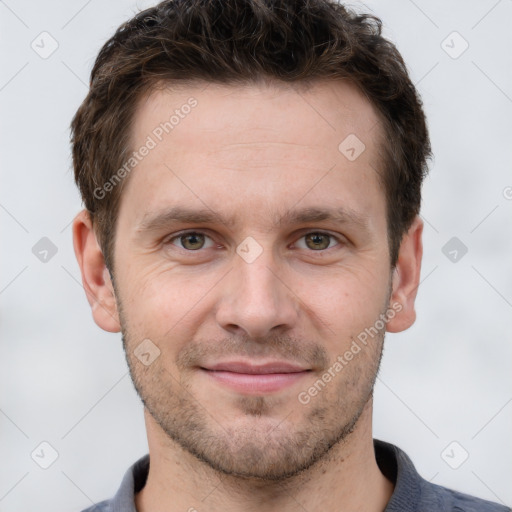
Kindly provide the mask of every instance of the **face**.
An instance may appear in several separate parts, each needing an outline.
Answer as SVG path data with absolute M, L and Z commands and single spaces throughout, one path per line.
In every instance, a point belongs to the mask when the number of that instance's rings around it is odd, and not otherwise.
M 353 430 L 371 396 L 382 351 L 386 318 L 390 318 L 392 282 L 387 235 L 385 195 L 376 173 L 383 170 L 378 154 L 380 126 L 372 106 L 354 87 L 342 82 L 318 83 L 307 91 L 264 85 L 195 87 L 154 92 L 140 104 L 133 125 L 133 150 L 147 144 L 149 135 L 156 143 L 131 173 L 123 191 L 118 220 L 114 258 L 116 305 L 132 380 L 154 424 L 174 442 L 210 466 L 227 474 L 278 480 L 310 467 Z M 157 130 L 178 110 L 171 130 Z

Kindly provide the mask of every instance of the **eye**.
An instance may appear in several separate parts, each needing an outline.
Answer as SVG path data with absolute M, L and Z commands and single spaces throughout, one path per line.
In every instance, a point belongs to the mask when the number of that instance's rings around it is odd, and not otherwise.
M 211 248 L 214 244 L 210 237 L 203 233 L 194 231 L 180 233 L 168 239 L 163 243 L 166 245 L 176 245 L 180 248 L 190 252 L 195 252 L 201 249 Z M 305 246 L 298 247 L 302 249 L 309 249 L 316 252 L 320 252 L 333 247 L 330 243 L 334 240 L 338 242 L 336 245 L 340 245 L 340 240 L 333 235 L 323 232 L 309 232 L 298 239 L 305 240 Z M 209 246 L 206 243 L 208 239 L 211 242 Z
M 205 248 L 205 239 L 211 239 L 206 235 L 199 232 L 188 232 L 179 234 L 168 239 L 165 244 L 177 245 L 172 242 L 176 240 L 180 243 L 179 247 L 188 251 L 196 251 Z
M 338 238 L 330 234 L 322 232 L 310 232 L 301 237 L 300 240 L 304 239 L 306 243 L 306 248 L 315 251 L 328 249 L 332 240 L 336 240 L 339 242 Z M 303 246 L 299 248 L 304 248 Z

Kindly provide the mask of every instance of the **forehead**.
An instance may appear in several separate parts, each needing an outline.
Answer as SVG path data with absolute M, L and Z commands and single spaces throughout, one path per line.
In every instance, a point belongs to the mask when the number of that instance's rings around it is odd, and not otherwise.
M 345 80 L 338 79 L 312 82 L 308 85 L 302 82 L 288 83 L 275 81 L 247 83 L 242 85 L 205 82 L 160 82 L 157 87 L 140 99 L 136 109 L 131 129 L 132 141 L 139 141 L 151 133 L 158 139 L 165 137 L 168 144 L 174 140 L 178 145 L 180 136 L 188 138 L 188 134 L 183 127 L 186 118 L 192 118 L 196 130 L 210 133 L 210 142 L 230 143 L 226 138 L 229 128 L 234 128 L 239 139 L 251 143 L 262 141 L 286 141 L 289 137 L 295 142 L 318 143 L 325 148 L 329 141 L 327 135 L 330 131 L 335 143 L 349 131 L 370 143 L 367 134 L 374 139 L 379 136 L 379 115 L 374 107 L 356 86 Z M 188 139 L 187 143 L 203 147 L 204 140 L 196 141 Z M 290 125 L 290 113 L 297 122 Z
M 381 130 L 376 110 L 354 85 L 342 81 L 326 81 L 313 84 L 307 89 L 289 84 L 251 84 L 241 86 L 197 83 L 185 86 L 168 86 L 155 90 L 140 101 L 133 120 L 131 135 L 132 151 L 142 153 L 143 146 L 150 147 L 134 166 L 122 195 L 120 217 L 125 216 L 130 225 L 136 225 L 156 212 L 178 203 L 221 211 L 236 217 L 240 211 L 264 223 L 265 212 L 272 212 L 267 226 L 276 225 L 275 218 L 280 209 L 284 212 L 300 202 L 302 207 L 315 208 L 321 206 L 342 207 L 362 216 L 382 213 L 384 201 L 377 174 L 382 168 L 379 149 Z

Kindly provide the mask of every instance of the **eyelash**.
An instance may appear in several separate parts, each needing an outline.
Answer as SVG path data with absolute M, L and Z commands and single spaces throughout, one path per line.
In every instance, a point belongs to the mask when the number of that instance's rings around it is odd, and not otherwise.
M 165 240 L 164 240 L 163 244 L 167 246 L 168 245 L 174 245 L 172 242 L 177 239 L 179 239 L 187 235 L 196 234 L 203 235 L 211 239 L 211 237 L 204 232 L 195 230 L 190 230 L 186 231 L 180 232 Z M 332 239 L 339 243 L 337 245 L 343 245 L 344 243 L 340 238 L 330 233 L 321 231 L 309 231 L 300 236 L 299 240 L 303 238 L 308 235 L 314 234 L 318 235 L 327 236 Z M 188 253 L 197 253 L 201 252 L 203 248 L 195 250 L 190 250 L 183 247 L 175 246 L 184 251 Z M 309 252 L 314 253 L 322 253 L 334 248 L 336 245 L 334 247 L 329 247 L 325 249 L 314 250 L 310 249 Z

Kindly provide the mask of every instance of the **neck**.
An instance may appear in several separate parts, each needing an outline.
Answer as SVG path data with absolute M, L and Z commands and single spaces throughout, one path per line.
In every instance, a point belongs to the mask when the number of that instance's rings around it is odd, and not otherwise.
M 146 410 L 145 414 L 150 456 L 150 469 L 145 487 L 134 497 L 138 512 L 152 512 L 193 511 L 207 512 L 221 509 L 226 512 L 244 511 L 251 512 L 270 512 L 278 509 L 282 512 L 291 512 L 301 508 L 312 512 L 329 509 L 341 512 L 382 512 L 392 495 L 394 486 L 379 470 L 375 457 L 372 434 L 372 401 L 370 398 L 352 433 L 341 442 L 332 447 L 326 456 L 306 471 L 285 481 L 271 482 L 237 477 L 220 473 L 196 458 L 167 437 Z

